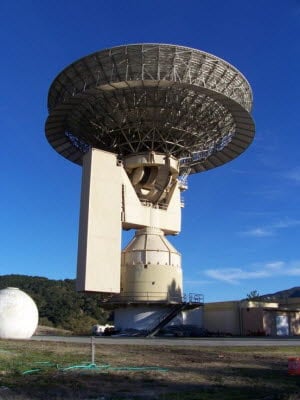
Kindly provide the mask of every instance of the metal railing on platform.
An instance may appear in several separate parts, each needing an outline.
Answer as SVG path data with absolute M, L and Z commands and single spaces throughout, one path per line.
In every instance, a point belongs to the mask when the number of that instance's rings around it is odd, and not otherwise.
M 173 294 L 166 292 L 135 292 L 133 293 L 127 292 L 119 294 L 104 295 L 101 299 L 103 303 L 144 303 L 153 302 L 169 304 L 172 303 L 181 303 L 200 304 L 204 303 L 204 298 L 203 294 L 194 293 L 184 294 Z

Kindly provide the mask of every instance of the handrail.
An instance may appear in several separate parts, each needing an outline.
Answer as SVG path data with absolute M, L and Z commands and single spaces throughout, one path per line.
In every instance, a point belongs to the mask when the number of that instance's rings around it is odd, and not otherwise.
M 148 331 L 147 336 L 154 336 L 155 334 L 160 329 L 176 316 L 184 306 L 184 303 L 179 304 L 173 305 L 173 307 L 163 314 L 157 318 L 153 324 L 148 328 Z
M 195 303 L 199 304 L 204 303 L 204 298 L 203 294 L 193 293 L 186 294 L 180 295 L 181 294 L 172 295 L 168 292 L 124 292 L 126 293 L 106 295 L 102 297 L 102 302 L 111 303 L 125 303 L 123 302 L 132 303 L 154 302 L 173 303 Z
M 167 210 L 168 206 L 168 204 L 162 203 L 153 204 L 152 202 L 145 200 L 140 200 L 142 205 L 146 207 L 156 208 L 157 209 Z

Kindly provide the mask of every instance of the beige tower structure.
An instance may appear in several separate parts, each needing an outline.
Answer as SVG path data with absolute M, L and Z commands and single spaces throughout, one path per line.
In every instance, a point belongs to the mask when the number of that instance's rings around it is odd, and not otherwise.
M 208 53 L 180 46 L 155 44 L 138 44 L 107 49 L 90 55 L 72 64 L 59 74 L 50 88 L 48 101 L 49 115 L 46 125 L 46 134 L 49 142 L 61 155 L 83 166 L 77 273 L 77 290 L 102 293 L 105 304 L 115 308 L 115 324 L 119 329 L 136 328 L 153 334 L 166 323 L 187 324 L 196 323 L 200 326 L 202 297 L 198 295 L 185 296 L 183 292 L 181 255 L 167 239 L 166 235 L 177 235 L 181 228 L 181 193 L 186 187 L 186 177 L 192 173 L 202 172 L 223 164 L 236 157 L 248 147 L 254 137 L 254 126 L 250 113 L 252 102 L 251 88 L 245 78 L 230 64 Z M 121 253 L 121 230 L 136 229 L 135 237 Z

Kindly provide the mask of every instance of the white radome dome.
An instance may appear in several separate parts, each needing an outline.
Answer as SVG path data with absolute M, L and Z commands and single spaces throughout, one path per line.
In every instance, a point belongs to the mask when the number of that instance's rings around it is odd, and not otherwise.
M 29 339 L 34 333 L 38 324 L 38 310 L 36 305 L 32 298 L 24 292 L 17 288 L 9 287 L 8 288 L 0 290 L 0 338 L 5 339 Z

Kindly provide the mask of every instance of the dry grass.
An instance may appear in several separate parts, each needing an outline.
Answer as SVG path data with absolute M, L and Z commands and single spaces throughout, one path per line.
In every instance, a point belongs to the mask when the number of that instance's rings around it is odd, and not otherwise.
M 116 370 L 111 369 L 101 370 L 94 369 L 62 371 L 53 366 L 42 368 L 34 374 L 21 375 L 23 371 L 40 366 L 34 362 L 44 361 L 66 366 L 90 361 L 90 346 L 81 344 L 16 341 L 0 341 L 0 399 L 11 400 L 43 399 L 47 400 L 72 399 L 116 400 L 121 399 L 200 400 L 251 400 L 300 400 L 300 377 L 287 375 L 287 357 L 300 354 L 300 348 L 278 348 L 235 348 L 171 347 L 120 345 L 96 345 L 96 361 L 97 365 L 108 364 L 114 367 L 139 367 L 154 366 L 167 369 L 167 371 L 155 370 L 148 371 Z
M 71 336 L 73 332 L 68 330 L 57 328 L 41 325 L 39 325 L 36 330 L 35 335 L 41 335 L 66 336 Z

